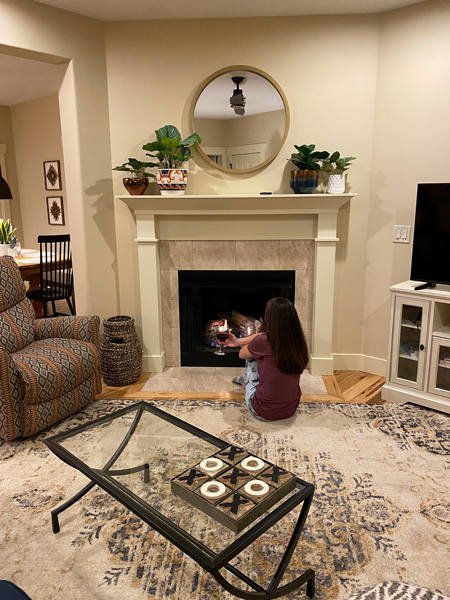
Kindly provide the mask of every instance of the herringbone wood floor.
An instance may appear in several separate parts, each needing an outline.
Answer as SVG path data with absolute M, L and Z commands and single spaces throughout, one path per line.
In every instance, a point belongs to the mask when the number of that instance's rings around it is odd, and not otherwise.
M 324 402 L 381 404 L 385 402 L 381 399 L 381 388 L 385 382 L 385 378 L 367 373 L 356 371 L 335 371 L 333 376 L 323 376 L 328 393 L 327 395 L 302 395 L 302 402 Z M 183 399 L 244 400 L 244 393 L 217 393 L 195 392 L 150 392 L 141 390 L 149 375 L 148 373 L 143 373 L 138 382 L 129 386 L 118 387 L 104 386 L 99 398 L 119 398 L 152 399 Z

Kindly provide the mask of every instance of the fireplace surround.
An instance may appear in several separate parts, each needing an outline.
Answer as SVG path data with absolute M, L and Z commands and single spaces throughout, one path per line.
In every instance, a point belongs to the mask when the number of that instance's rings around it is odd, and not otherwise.
M 332 339 L 335 266 L 337 218 L 339 211 L 355 194 L 329 194 L 215 195 L 172 197 L 155 196 L 118 196 L 115 200 L 115 220 L 118 243 L 118 274 L 121 311 L 133 315 L 143 344 L 143 372 L 161 372 L 167 366 L 180 364 L 180 333 L 178 297 L 178 271 L 215 269 L 230 270 L 295 270 L 295 303 L 310 347 L 310 366 L 312 374 L 325 375 L 333 373 Z M 137 254 L 132 247 L 133 238 L 137 245 Z M 129 232 L 129 238 L 124 237 L 124 232 Z

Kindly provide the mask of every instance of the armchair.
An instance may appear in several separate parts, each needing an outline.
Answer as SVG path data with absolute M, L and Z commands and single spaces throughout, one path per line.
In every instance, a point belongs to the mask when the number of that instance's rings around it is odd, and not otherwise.
M 83 408 L 101 391 L 99 348 L 99 316 L 76 316 L 36 319 L 30 300 L 26 296 L 25 287 L 17 265 L 12 257 L 0 257 L 0 438 L 8 441 L 20 437 L 28 437 L 48 427 Z

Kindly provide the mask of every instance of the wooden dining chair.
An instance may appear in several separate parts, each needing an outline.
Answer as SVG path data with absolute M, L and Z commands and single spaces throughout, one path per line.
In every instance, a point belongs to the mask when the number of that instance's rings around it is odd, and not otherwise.
M 27 296 L 32 300 L 42 302 L 44 317 L 47 317 L 48 303 L 52 304 L 53 316 L 59 316 L 64 313 L 57 313 L 55 303 L 58 300 L 66 300 L 71 314 L 75 316 L 75 312 L 71 300 L 73 293 L 73 282 L 72 259 L 70 245 L 70 234 L 65 234 L 61 235 L 44 235 L 38 236 L 38 242 L 40 246 L 40 288 L 27 292 Z

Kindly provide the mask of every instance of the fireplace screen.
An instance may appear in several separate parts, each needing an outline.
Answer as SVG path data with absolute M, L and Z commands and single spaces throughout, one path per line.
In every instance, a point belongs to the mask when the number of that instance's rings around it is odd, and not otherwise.
M 295 291 L 295 271 L 178 271 L 179 285 L 181 366 L 243 366 L 244 362 L 238 357 L 239 349 L 223 347 L 218 341 L 222 329 L 229 328 L 236 337 L 245 337 L 260 330 L 267 301 L 276 296 L 286 297 L 294 303 Z

